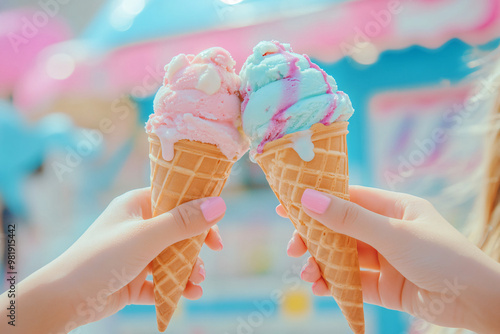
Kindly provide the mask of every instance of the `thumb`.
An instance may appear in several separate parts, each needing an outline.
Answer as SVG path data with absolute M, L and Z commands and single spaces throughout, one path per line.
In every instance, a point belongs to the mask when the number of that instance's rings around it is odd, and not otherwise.
M 311 189 L 306 189 L 303 194 L 301 200 L 304 210 L 308 215 L 327 227 L 336 232 L 347 235 L 364 242 L 379 250 L 396 238 L 400 238 L 402 233 L 402 221 L 397 219 L 386 217 L 368 210 L 356 204 L 328 194 Z
M 149 244 L 152 251 L 157 255 L 167 247 L 179 241 L 187 239 L 201 234 L 221 220 L 225 213 L 226 207 L 224 200 L 220 197 L 210 197 L 207 198 L 195 200 L 182 204 L 168 212 L 155 217 L 146 221 L 144 228 L 146 231 L 142 234 L 144 239 L 145 244 Z

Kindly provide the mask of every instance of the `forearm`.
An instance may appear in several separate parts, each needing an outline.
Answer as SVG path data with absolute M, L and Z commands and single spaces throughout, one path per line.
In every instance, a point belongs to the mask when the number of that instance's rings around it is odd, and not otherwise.
M 17 284 L 14 293 L 7 291 L 0 296 L 0 307 L 6 315 L 2 317 L 3 321 L 0 324 L 0 332 L 4 333 L 27 333 L 56 334 L 67 333 L 78 326 L 76 323 L 72 322 L 74 311 L 71 301 L 71 294 L 63 284 L 58 284 L 58 280 L 54 277 L 50 277 L 50 273 L 47 268 L 43 268 Z M 9 317 L 12 313 L 13 317 Z
M 491 334 L 500 332 L 500 319 L 499 315 L 500 309 L 500 264 L 492 261 L 483 267 L 480 275 L 476 275 L 477 279 L 471 292 L 467 298 L 467 303 L 469 310 L 469 317 L 468 321 L 470 329 L 480 334 Z

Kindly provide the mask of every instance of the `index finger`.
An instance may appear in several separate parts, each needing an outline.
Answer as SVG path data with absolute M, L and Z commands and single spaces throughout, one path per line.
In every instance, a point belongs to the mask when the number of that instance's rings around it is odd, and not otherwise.
M 405 209 L 408 203 L 417 201 L 419 198 L 411 195 L 374 188 L 350 185 L 349 188 L 350 201 L 368 210 L 383 216 L 391 218 L 400 219 L 404 218 Z

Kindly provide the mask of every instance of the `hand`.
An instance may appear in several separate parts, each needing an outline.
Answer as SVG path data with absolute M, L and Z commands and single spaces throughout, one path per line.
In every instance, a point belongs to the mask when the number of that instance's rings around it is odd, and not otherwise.
M 20 333 L 66 333 L 77 327 L 103 318 L 113 314 L 130 304 L 154 304 L 153 283 L 145 278 L 151 273 L 151 261 L 168 246 L 177 242 L 202 233 L 210 228 L 206 241 L 207 246 L 214 250 L 221 250 L 223 246 L 218 230 L 214 224 L 222 218 L 226 208 L 223 200 L 219 197 L 206 198 L 183 204 L 167 213 L 151 218 L 150 188 L 145 188 L 129 192 L 115 199 L 101 215 L 77 241 L 61 256 L 26 279 L 19 284 L 17 301 L 19 317 L 16 327 Z M 206 277 L 202 259 L 198 259 L 184 292 L 185 298 L 196 299 L 201 297 L 203 291 L 199 285 Z M 0 306 L 8 302 L 4 293 L 0 298 Z M 1 330 L 6 322 L 2 321 Z
M 365 302 L 405 312 L 442 326 L 466 328 L 482 333 L 494 333 L 500 328 L 498 313 L 500 306 L 500 265 L 482 252 L 454 228 L 425 200 L 409 195 L 352 185 L 349 189 L 351 202 L 313 190 L 306 190 L 302 198 L 302 203 L 306 213 L 332 230 L 358 239 L 358 251 L 361 270 L 361 280 Z M 314 259 L 310 257 L 301 274 L 303 280 L 314 283 L 312 289 L 317 296 L 330 295 Z M 300 257 L 308 250 L 296 230 L 287 249 L 289 256 Z M 286 212 L 280 204 L 276 211 L 281 216 L 286 217 Z

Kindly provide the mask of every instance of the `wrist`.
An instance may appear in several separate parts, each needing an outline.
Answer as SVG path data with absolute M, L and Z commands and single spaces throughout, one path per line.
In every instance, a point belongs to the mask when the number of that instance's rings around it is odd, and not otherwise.
M 69 285 L 57 275 L 57 271 L 50 270 L 51 265 L 49 264 L 19 283 L 17 303 L 19 312 L 19 327 L 23 328 L 22 332 L 57 334 L 67 333 L 81 325 L 76 322 L 75 302 L 71 299 L 74 297 Z
M 471 288 L 465 299 L 467 314 L 466 318 L 467 328 L 481 334 L 498 333 L 500 326 L 500 318 L 497 316 L 500 309 L 500 286 L 498 283 L 500 280 L 500 264 L 491 260 L 476 273 L 474 282 L 471 284 Z

